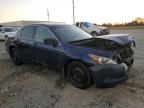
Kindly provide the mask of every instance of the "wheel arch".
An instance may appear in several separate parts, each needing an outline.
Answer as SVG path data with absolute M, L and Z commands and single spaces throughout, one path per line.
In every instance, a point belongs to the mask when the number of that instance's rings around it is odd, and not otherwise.
M 79 59 L 71 59 L 67 61 L 64 65 L 63 69 L 63 73 L 64 77 L 67 77 L 67 69 L 69 65 L 73 62 L 79 62 L 83 64 L 87 67 L 89 66 L 83 61 Z
M 9 53 L 12 49 L 12 48 L 16 48 L 15 47 L 14 45 L 9 45 L 8 49 Z
M 9 35 L 5 35 L 5 40 L 8 36 Z
M 91 31 L 90 35 L 91 34 L 92 36 L 92 33 L 96 33 L 98 37 L 98 32 L 96 31 Z

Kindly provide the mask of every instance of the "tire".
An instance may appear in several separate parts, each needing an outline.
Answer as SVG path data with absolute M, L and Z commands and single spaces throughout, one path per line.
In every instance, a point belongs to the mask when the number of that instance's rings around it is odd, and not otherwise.
M 92 82 L 92 80 L 90 72 L 89 72 L 87 67 L 81 63 L 79 62 L 73 62 L 70 64 L 69 65 L 67 69 L 67 75 L 68 79 L 72 84 L 73 85 L 77 88 L 84 89 L 88 88 L 91 84 Z
M 5 39 L 8 37 L 6 34 Z
M 19 58 L 15 48 L 11 48 L 9 52 L 9 54 L 12 60 L 15 65 L 21 65 L 22 63 L 21 59 Z
M 97 37 L 99 35 L 95 32 L 91 32 L 91 35 L 95 37 Z

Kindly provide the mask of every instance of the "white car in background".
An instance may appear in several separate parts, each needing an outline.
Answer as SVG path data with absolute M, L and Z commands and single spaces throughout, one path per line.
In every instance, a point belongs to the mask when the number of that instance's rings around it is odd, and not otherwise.
M 0 40 L 4 40 L 8 37 L 12 37 L 16 34 L 16 30 L 12 27 L 0 27 Z
M 93 36 L 98 36 L 105 35 L 109 34 L 109 29 L 107 27 L 97 26 L 91 23 L 87 22 L 78 22 L 77 21 L 76 26 L 82 29 Z

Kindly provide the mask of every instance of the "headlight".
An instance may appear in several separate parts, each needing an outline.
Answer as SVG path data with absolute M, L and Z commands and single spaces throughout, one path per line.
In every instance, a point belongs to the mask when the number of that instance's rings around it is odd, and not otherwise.
M 115 61 L 109 58 L 105 57 L 97 56 L 98 55 L 89 54 L 90 58 L 97 64 L 117 64 Z

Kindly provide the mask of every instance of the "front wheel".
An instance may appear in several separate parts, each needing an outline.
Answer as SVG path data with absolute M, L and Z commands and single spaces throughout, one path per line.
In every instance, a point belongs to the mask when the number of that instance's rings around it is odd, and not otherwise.
M 97 37 L 99 35 L 95 32 L 91 32 L 91 34 L 93 37 Z
M 11 48 L 9 52 L 9 54 L 12 60 L 15 65 L 21 65 L 22 63 L 21 59 L 19 58 L 15 48 Z
M 88 88 L 91 84 L 92 82 L 91 75 L 86 66 L 79 62 L 73 62 L 68 66 L 67 71 L 67 75 L 69 80 L 72 84 L 73 85 L 78 88 L 83 89 L 84 89 Z

